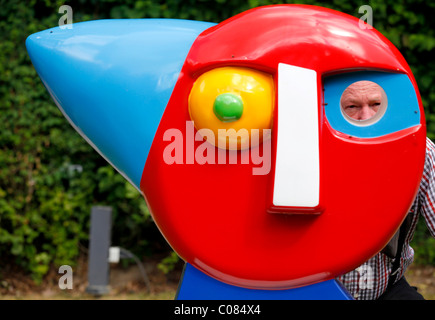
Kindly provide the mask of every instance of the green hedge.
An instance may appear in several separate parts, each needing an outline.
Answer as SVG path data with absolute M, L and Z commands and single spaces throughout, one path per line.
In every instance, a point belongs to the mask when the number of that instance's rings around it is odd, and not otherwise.
M 54 104 L 37 75 L 28 57 L 24 43 L 28 35 L 57 25 L 61 15 L 58 10 L 61 5 L 68 4 L 73 8 L 73 22 L 107 18 L 176 18 L 219 22 L 238 13 L 260 5 L 279 3 L 278 1 L 173 0 L 163 1 L 123 1 L 107 0 L 103 1 L 85 0 L 67 2 L 61 1 L 0 1 L 0 242 L 0 272 L 6 265 L 15 264 L 29 271 L 36 281 L 40 281 L 51 267 L 63 264 L 74 265 L 81 249 L 86 250 L 88 238 L 90 208 L 94 205 L 111 205 L 114 210 L 113 243 L 126 247 L 140 256 L 154 254 L 157 250 L 170 251 L 151 219 L 143 198 L 74 131 Z M 435 62 L 433 58 L 435 45 L 435 20 L 432 16 L 435 6 L 431 1 L 419 1 L 377 0 L 366 3 L 373 7 L 373 25 L 391 40 L 401 51 L 412 67 L 421 91 L 428 121 L 428 137 L 435 138 L 435 83 Z M 435 263 L 435 249 L 423 230 L 417 232 L 417 251 L 425 262 Z M 361 1 L 339 1 L 324 3 L 317 1 L 306 1 L 298 2 L 329 7 L 360 17 L 358 11 Z

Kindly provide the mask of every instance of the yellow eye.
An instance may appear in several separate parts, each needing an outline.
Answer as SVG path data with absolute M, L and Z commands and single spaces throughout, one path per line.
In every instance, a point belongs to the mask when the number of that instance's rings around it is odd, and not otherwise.
M 203 135 L 209 142 L 220 148 L 229 149 L 244 149 L 255 146 L 265 140 L 270 138 L 270 133 L 274 104 L 274 83 L 271 75 L 251 69 L 236 67 L 223 67 L 214 69 L 203 74 L 195 81 L 189 97 L 189 114 L 197 130 L 201 133 L 205 129 L 211 130 L 214 135 L 214 141 L 210 138 L 210 134 Z

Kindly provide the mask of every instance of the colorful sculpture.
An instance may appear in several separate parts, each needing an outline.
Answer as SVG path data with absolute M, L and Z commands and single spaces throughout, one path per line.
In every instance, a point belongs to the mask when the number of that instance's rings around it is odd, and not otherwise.
M 235 298 L 350 298 L 333 279 L 357 267 L 382 249 L 400 226 L 417 192 L 424 164 L 426 131 L 423 108 L 416 83 L 408 64 L 396 48 L 375 29 L 361 29 L 357 18 L 325 8 L 301 5 L 273 5 L 248 10 L 219 24 L 171 19 L 107 20 L 76 23 L 71 30 L 55 28 L 31 35 L 26 43 L 33 64 L 54 101 L 77 131 L 127 179 L 143 193 L 155 221 L 167 241 L 187 264 L 179 295 L 180 299 Z M 382 87 L 384 99 L 377 116 L 368 121 L 352 120 L 341 106 L 342 95 L 348 86 L 359 81 L 371 81 Z M 189 285 L 189 281 L 225 288 L 216 290 Z

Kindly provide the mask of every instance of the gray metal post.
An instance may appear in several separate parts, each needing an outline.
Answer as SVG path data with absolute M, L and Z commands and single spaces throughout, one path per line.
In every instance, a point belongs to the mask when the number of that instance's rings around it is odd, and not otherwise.
M 88 285 L 86 289 L 87 292 L 96 295 L 102 295 L 109 292 L 109 271 L 110 273 L 108 257 L 111 240 L 112 208 L 104 206 L 93 206 L 91 212 L 90 234 L 89 245 L 88 268 Z

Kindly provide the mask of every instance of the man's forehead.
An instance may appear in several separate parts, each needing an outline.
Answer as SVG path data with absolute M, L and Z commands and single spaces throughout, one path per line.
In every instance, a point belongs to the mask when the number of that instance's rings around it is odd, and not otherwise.
M 345 91 L 346 92 L 352 92 L 371 91 L 375 91 L 381 93 L 382 88 L 377 84 L 375 82 L 369 81 L 358 81 L 349 85 Z

